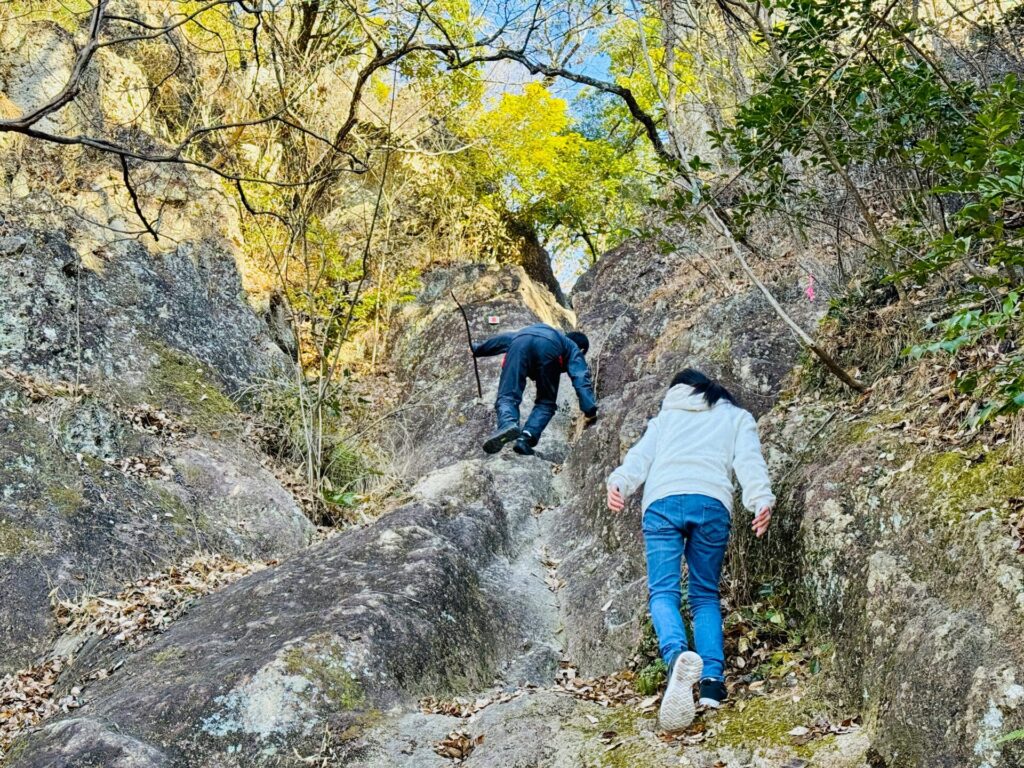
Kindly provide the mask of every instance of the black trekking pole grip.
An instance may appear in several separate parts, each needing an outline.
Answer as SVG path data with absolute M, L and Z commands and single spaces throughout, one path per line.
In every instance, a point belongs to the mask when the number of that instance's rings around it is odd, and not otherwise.
M 450 289 L 450 293 L 463 318 L 466 330 L 468 342 L 474 369 L 479 398 L 482 402 L 482 388 L 476 356 L 474 351 L 469 319 L 462 305 L 458 300 L 453 289 Z

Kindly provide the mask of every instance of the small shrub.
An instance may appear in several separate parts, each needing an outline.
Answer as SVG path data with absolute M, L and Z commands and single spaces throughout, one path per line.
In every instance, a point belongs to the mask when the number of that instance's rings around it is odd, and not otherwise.
M 658 658 L 653 662 L 643 668 L 637 673 L 635 686 L 638 693 L 645 696 L 649 696 L 658 692 L 665 683 L 667 676 L 668 668 L 662 659 Z

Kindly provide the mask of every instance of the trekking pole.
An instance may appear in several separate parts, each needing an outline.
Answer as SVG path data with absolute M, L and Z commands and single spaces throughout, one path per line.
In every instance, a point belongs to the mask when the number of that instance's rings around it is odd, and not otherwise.
M 479 373 L 477 360 L 475 355 L 469 320 L 464 308 L 458 300 L 453 290 L 450 288 L 450 293 L 464 320 L 475 375 L 479 398 L 482 402 L 482 387 Z

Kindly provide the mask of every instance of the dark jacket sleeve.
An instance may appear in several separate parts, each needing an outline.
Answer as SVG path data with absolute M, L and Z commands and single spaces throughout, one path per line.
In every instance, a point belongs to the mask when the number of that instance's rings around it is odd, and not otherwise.
M 485 357 L 499 355 L 507 352 L 511 343 L 515 336 L 514 333 L 508 332 L 493 337 L 483 342 L 474 345 L 473 350 L 474 356 L 479 357 Z
M 567 362 L 566 369 L 578 396 L 581 411 L 588 416 L 595 415 L 597 407 L 596 397 L 594 392 L 589 369 L 584 357 L 577 346 L 572 341 L 567 341 Z

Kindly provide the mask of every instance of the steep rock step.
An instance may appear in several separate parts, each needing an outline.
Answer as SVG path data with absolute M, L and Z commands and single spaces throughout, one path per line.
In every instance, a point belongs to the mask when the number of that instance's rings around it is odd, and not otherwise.
M 362 735 L 350 764 L 368 768 L 388 766 L 445 766 L 463 757 L 468 765 L 487 766 L 723 766 L 800 766 L 809 764 L 863 768 L 868 742 L 863 733 L 855 732 L 827 737 L 806 746 L 795 744 L 788 731 L 806 721 L 808 708 L 799 704 L 802 692 L 796 688 L 780 701 L 746 701 L 696 725 L 693 742 L 711 734 L 704 744 L 665 743 L 656 731 L 655 706 L 607 708 L 572 696 L 551 680 L 537 688 L 518 686 L 514 672 L 477 691 L 463 694 L 458 701 L 425 701 L 427 711 L 457 707 L 474 714 L 466 718 L 424 713 L 406 704 L 389 712 Z M 620 451 L 620 426 L 624 415 L 640 426 L 661 385 L 660 378 L 646 377 L 642 388 L 620 396 L 622 385 L 635 375 L 619 371 L 629 360 L 644 361 L 646 353 L 607 340 L 611 336 L 630 338 L 630 322 L 620 329 L 617 321 L 634 319 L 638 311 L 623 299 L 595 309 L 585 292 L 586 329 L 598 351 L 590 356 L 601 397 L 614 394 L 598 428 L 584 431 L 565 416 L 575 410 L 568 402 L 545 435 L 540 451 L 568 471 L 556 475 L 561 504 L 540 514 L 533 536 L 524 535 L 517 561 L 537 586 L 540 582 L 537 566 L 557 581 L 556 592 L 522 588 L 523 582 L 502 571 L 510 591 L 534 603 L 534 614 L 547 620 L 521 622 L 540 636 L 552 636 L 549 648 L 558 649 L 569 665 L 601 674 L 620 668 L 636 640 L 635 617 L 643 613 L 643 558 L 638 525 L 627 515 L 608 517 L 600 508 L 602 479 Z M 793 353 L 765 354 L 780 337 L 751 320 L 757 301 L 744 298 L 712 310 L 715 332 L 745 352 L 733 362 L 738 369 L 752 370 L 757 382 L 742 381 L 741 391 L 770 392 Z M 416 355 L 421 370 L 443 379 L 452 363 L 439 361 L 436 333 L 425 337 L 406 336 L 405 354 Z M 470 319 L 475 324 L 484 312 L 501 316 L 503 330 L 518 326 L 499 290 Z M 693 356 L 705 357 L 696 343 L 691 348 L 657 358 L 661 373 Z M 460 425 L 428 463 L 452 449 L 462 451 L 472 431 Z M 638 340 L 653 347 L 660 331 L 663 346 L 675 344 L 664 322 Z M 616 297 L 615 288 L 634 285 L 620 274 L 618 281 L 592 294 Z M 411 422 L 424 433 L 437 415 L 428 409 Z M 747 357 L 763 355 L 777 361 L 770 374 Z M 459 419 L 471 424 L 481 414 L 463 406 Z M 506 671 L 519 669 L 523 654 L 498 666 Z M 498 376 L 484 363 L 484 383 L 492 386 Z M 631 261 L 615 260 L 618 272 L 629 270 Z M 550 619 L 553 605 L 559 611 L 552 634 Z M 483 336 L 489 329 L 474 324 L 474 333 Z M 644 287 L 655 293 L 665 279 Z M 443 322 L 442 310 L 433 309 L 435 322 Z
M 565 683 L 559 669 L 574 673 L 580 661 L 566 656 L 561 566 L 552 553 L 559 548 L 560 519 L 570 492 L 559 464 L 546 464 L 543 455 L 570 455 L 569 434 L 577 429 L 567 416 L 572 410 L 566 396 L 534 459 L 506 457 L 489 468 L 503 479 L 500 486 L 519 490 L 518 516 L 511 521 L 510 558 L 497 558 L 484 572 L 481 581 L 492 585 L 492 594 L 504 594 L 514 613 L 515 638 L 523 639 L 507 646 L 510 656 L 498 662 L 495 684 L 445 700 L 443 691 L 431 690 L 419 708 L 404 701 L 387 712 L 345 748 L 344 764 L 357 768 L 443 768 L 461 763 L 479 768 L 554 768 L 698 766 L 705 768 L 803 768 L 811 765 L 832 768 L 865 768 L 869 741 L 864 733 L 856 729 L 803 744 L 788 732 L 810 720 L 808 707 L 799 705 L 804 693 L 800 688 L 702 716 L 680 740 L 666 737 L 657 727 L 657 697 L 634 697 L 630 704 L 600 694 L 602 686 L 618 683 L 617 679 Z M 546 465 L 554 478 L 546 496 L 530 496 L 541 486 L 525 487 L 516 478 L 518 472 L 533 474 Z M 420 493 L 445 492 L 455 486 L 448 477 L 460 464 L 432 474 L 418 489 Z M 343 756 L 327 741 L 320 752 L 305 757 L 332 760 Z

